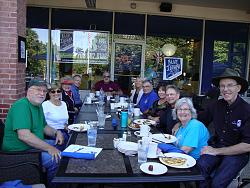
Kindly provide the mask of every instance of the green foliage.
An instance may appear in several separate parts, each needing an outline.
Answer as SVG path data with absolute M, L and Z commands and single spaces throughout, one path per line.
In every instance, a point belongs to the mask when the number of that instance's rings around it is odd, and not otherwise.
M 213 62 L 220 63 L 227 63 L 228 61 L 229 46 L 229 42 L 225 41 L 214 41 L 214 55 Z
M 27 50 L 28 58 L 27 56 L 28 63 L 26 71 L 27 74 L 32 76 L 36 76 L 41 75 L 41 76 L 45 75 L 46 65 L 46 57 L 45 59 L 41 59 L 41 55 L 43 55 L 45 58 L 46 56 L 47 49 L 46 48 L 47 44 L 45 44 L 38 40 L 38 34 L 33 30 L 29 28 L 27 28 L 26 33 Z

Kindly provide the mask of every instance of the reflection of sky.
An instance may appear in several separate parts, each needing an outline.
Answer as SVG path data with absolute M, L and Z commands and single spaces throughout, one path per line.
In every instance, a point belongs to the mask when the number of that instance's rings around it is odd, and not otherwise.
M 80 48 L 84 50 L 85 52 L 88 47 L 88 32 L 80 31 L 74 31 L 73 34 L 73 45 L 75 49 L 78 48 Z M 38 35 L 38 40 L 44 43 L 48 43 L 48 29 L 37 29 L 35 28 L 31 30 L 35 31 Z M 60 44 L 60 30 L 52 30 L 52 38 L 53 44 L 56 44 L 59 48 Z M 94 38 L 97 34 L 98 33 L 90 32 L 90 44 Z
M 34 31 L 38 34 L 38 40 L 43 42 L 44 44 L 47 43 L 48 43 L 48 29 L 31 29 Z

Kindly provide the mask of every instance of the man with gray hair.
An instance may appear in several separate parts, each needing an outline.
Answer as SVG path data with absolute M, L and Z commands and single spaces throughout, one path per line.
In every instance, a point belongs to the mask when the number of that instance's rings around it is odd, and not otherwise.
M 41 155 L 42 160 L 42 164 L 47 170 L 48 181 L 49 187 L 52 187 L 51 181 L 53 178 L 57 169 L 59 161 L 61 157 L 60 151 L 54 146 L 63 144 L 63 136 L 61 132 L 47 125 L 44 115 L 43 110 L 41 103 L 44 101 L 47 91 L 47 86 L 46 82 L 39 78 L 34 78 L 29 83 L 26 97 L 19 100 L 15 102 L 9 110 L 6 121 L 4 130 L 4 134 L 2 146 L 2 150 L 7 151 L 21 151 L 33 149 L 38 149 L 43 151 Z M 51 137 L 55 137 L 55 140 L 44 140 L 44 134 Z

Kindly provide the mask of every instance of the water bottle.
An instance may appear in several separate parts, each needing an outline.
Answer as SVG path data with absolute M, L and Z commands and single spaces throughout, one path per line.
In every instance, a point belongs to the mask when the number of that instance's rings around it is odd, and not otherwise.
M 117 127 L 117 122 L 116 118 L 112 118 L 112 126 L 114 129 L 115 131 Z
M 128 112 L 126 111 L 121 111 L 121 126 L 122 128 L 126 128 L 128 123 Z
M 99 98 L 100 102 L 104 102 L 105 93 L 104 92 L 102 88 L 100 90 L 100 94 Z

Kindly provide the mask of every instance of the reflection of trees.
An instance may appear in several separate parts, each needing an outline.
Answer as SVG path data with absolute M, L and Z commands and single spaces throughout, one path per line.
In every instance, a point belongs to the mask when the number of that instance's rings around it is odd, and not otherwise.
M 214 55 L 213 62 L 221 63 L 225 63 L 228 62 L 228 56 L 229 46 L 229 42 L 225 41 L 214 41 Z
M 154 57 L 155 53 L 160 50 L 163 46 L 163 45 L 168 43 L 173 44 L 178 47 L 177 48 L 176 52 L 174 55 L 175 57 L 179 57 L 183 58 L 183 64 L 186 65 L 193 62 L 193 48 L 192 43 L 187 43 L 187 40 L 183 38 L 174 38 L 158 37 L 154 37 L 148 36 L 147 38 L 146 55 L 145 53 L 146 64 L 146 68 L 155 66 L 156 60 Z M 160 65 L 158 65 L 159 70 L 162 70 L 163 66 L 163 62 L 162 60 Z
M 44 44 L 40 41 L 38 39 L 38 34 L 33 30 L 29 28 L 27 28 L 26 33 L 27 51 L 28 52 L 27 63 L 26 73 L 33 76 L 41 75 L 41 76 L 45 75 L 46 63 L 46 44 Z

